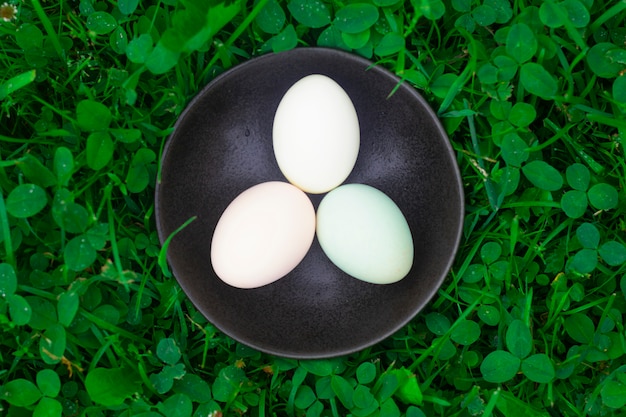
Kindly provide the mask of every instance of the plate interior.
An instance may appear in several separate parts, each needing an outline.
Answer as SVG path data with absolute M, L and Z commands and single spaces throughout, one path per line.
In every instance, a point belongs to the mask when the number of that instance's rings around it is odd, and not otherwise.
M 156 201 L 157 228 L 162 242 L 191 216 L 198 218 L 172 239 L 168 252 L 168 259 L 174 274 L 191 301 L 216 327 L 235 339 L 261 351 L 286 357 L 313 358 L 336 356 L 353 352 L 383 340 L 411 320 L 435 294 L 449 270 L 458 246 L 463 218 L 463 196 L 460 176 L 454 153 L 440 123 L 424 99 L 410 86 L 402 83 L 391 96 L 400 79 L 360 57 L 340 51 L 321 48 L 300 48 L 291 51 L 254 58 L 220 75 L 200 92 L 181 115 L 164 150 L 161 181 L 157 184 Z M 345 182 L 368 184 L 386 193 L 398 206 L 406 217 L 413 236 L 415 252 L 413 267 L 407 277 L 395 284 L 385 285 L 369 284 L 347 276 L 330 262 L 315 239 L 312 248 L 295 270 L 275 283 L 256 289 L 237 289 L 222 282 L 212 270 L 210 259 L 212 233 L 222 213 L 234 198 L 249 187 L 267 181 L 286 181 L 274 158 L 271 133 L 274 113 L 284 93 L 300 78 L 315 73 L 327 75 L 339 83 L 353 100 L 359 119 L 362 140 L 355 168 Z M 310 195 L 316 208 L 324 195 Z

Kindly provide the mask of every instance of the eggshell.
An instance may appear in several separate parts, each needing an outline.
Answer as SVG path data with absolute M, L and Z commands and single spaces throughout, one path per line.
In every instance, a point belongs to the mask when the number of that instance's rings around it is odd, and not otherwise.
M 255 288 L 271 283 L 285 276 L 299 264 L 308 251 L 313 241 L 315 230 L 315 213 L 313 205 L 306 194 L 291 184 L 276 181 L 262 183 L 247 189 L 232 201 L 221 216 L 216 226 L 211 243 L 211 262 L 217 276 L 229 285 L 241 288 Z
M 273 143 L 274 151 L 279 167 L 284 175 L 290 182 L 306 192 L 317 194 L 326 192 L 338 186 L 348 177 L 354 166 L 359 152 L 360 140 L 359 122 L 355 108 L 350 98 L 340 85 L 330 78 L 319 74 L 314 74 L 300 79 L 284 95 L 276 111 L 273 126 Z
M 334 189 L 325 196 L 320 203 L 317 212 L 317 236 L 322 249 L 331 261 L 342 270 L 353 277 L 368 282 L 378 284 L 387 284 L 397 282 L 407 275 L 413 265 L 414 249 L 412 235 L 406 219 L 399 208 L 387 195 L 373 187 L 361 184 L 347 184 Z

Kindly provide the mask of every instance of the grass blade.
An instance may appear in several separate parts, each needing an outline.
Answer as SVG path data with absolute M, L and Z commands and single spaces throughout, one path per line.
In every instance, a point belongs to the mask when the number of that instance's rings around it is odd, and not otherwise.
M 18 75 L 11 78 L 0 85 L 0 100 L 2 100 L 14 92 L 22 88 L 31 83 L 35 80 L 36 76 L 36 70 L 31 70 Z
M 256 17 L 258 15 L 268 2 L 270 0 L 260 0 L 254 7 L 252 10 L 239 25 L 222 46 L 219 47 L 223 48 L 227 48 L 231 46 L 239 36 L 241 36 L 246 29 L 250 26 Z M 212 68 L 220 57 L 219 50 L 218 53 L 214 54 L 211 60 L 204 71 L 199 79 L 204 79 L 209 70 Z
M 464 70 L 462 72 L 453 83 L 450 88 L 439 108 L 437 114 L 441 116 L 450 106 L 465 84 L 476 71 L 476 63 L 477 61 L 476 54 L 470 54 L 470 59 Z M 470 45 L 472 50 L 476 51 L 477 49 L 476 43 L 473 37 L 468 32 L 461 28 L 458 28 L 464 36 L 470 40 Z
M 599 28 L 603 24 L 624 10 L 626 10 L 626 0 L 623 0 L 618 3 L 614 5 L 606 11 L 591 24 L 589 28 L 588 33 L 595 33 Z
M 167 277 L 172 277 L 172 274 L 167 265 L 167 250 L 172 239 L 177 234 L 195 220 L 197 219 L 197 216 L 193 216 L 185 222 L 171 234 L 167 238 L 163 244 L 158 257 L 158 263 L 161 268 L 163 275 Z
M 8 263 L 15 267 L 15 259 L 13 251 L 11 236 L 10 231 L 7 214 L 3 196 L 3 194 L 0 190 L 0 228 L 3 234 L 3 237 L 6 254 L 6 259 Z
M 498 211 L 499 209 L 497 201 L 498 201 L 495 189 L 491 181 L 485 168 L 477 136 L 476 129 L 474 122 L 474 118 L 471 114 L 467 116 L 473 148 L 476 155 L 481 156 L 477 160 L 478 165 L 485 176 L 485 187 L 490 205 L 492 208 L 494 213 Z M 465 103 L 465 109 L 469 108 L 467 101 Z
M 65 53 L 62 47 L 58 36 L 53 27 L 51 22 L 47 16 L 39 0 L 32 0 L 33 7 L 37 15 L 41 21 L 45 29 L 54 48 L 58 55 L 61 60 L 65 61 Z

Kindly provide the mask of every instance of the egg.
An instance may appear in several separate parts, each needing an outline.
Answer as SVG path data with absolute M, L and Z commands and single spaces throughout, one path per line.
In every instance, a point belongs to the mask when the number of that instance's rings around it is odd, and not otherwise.
M 338 186 L 349 176 L 356 162 L 360 144 L 360 131 L 358 117 L 354 106 L 349 96 L 339 84 L 329 77 L 319 74 L 312 74 L 301 79 L 291 86 L 282 98 L 275 113 L 272 131 L 273 149 L 279 168 L 288 181 L 308 193 L 317 194 L 325 193 Z
M 285 276 L 297 266 L 305 256 L 312 244 L 315 232 L 315 210 L 309 198 L 304 192 L 287 182 L 272 181 L 256 185 L 239 194 L 228 206 L 219 219 L 212 236 L 210 255 L 213 268 L 217 276 L 227 284 L 240 288 L 254 288 L 269 284 Z
M 381 191 L 368 185 L 360 184 L 346 184 L 334 189 L 324 196 L 318 207 L 316 231 L 320 245 L 324 252 L 335 265 L 352 277 L 374 284 L 389 284 L 399 281 L 407 275 L 413 265 L 414 249 L 412 234 L 405 217 L 393 200 Z

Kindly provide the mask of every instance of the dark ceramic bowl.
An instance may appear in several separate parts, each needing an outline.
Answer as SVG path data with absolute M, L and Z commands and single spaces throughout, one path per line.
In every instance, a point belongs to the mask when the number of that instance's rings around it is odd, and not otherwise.
M 167 256 L 173 273 L 192 302 L 215 326 L 231 337 L 258 350 L 285 357 L 302 358 L 331 357 L 355 352 L 385 339 L 410 321 L 434 296 L 451 267 L 460 239 L 464 209 L 461 179 L 453 150 L 439 121 L 424 99 L 409 85 L 403 84 L 389 97 L 400 80 L 388 71 L 352 54 L 324 48 L 300 48 L 291 51 L 254 58 L 218 76 L 198 94 L 181 115 L 163 153 L 161 179 L 156 188 L 156 220 L 161 242 L 194 215 L 198 217 L 171 240 Z M 325 74 L 338 82 L 353 100 L 360 122 L 361 144 L 356 165 L 345 183 L 363 183 L 377 188 L 391 197 L 407 218 L 414 240 L 414 265 L 407 277 L 395 284 L 377 285 L 363 282 L 346 275 L 328 260 L 316 239 L 303 261 L 288 275 L 274 283 L 255 289 L 238 289 L 225 284 L 215 274 L 210 263 L 210 248 L 213 231 L 220 216 L 234 198 L 253 185 L 272 180 L 286 181 L 275 160 L 272 145 L 272 125 L 275 111 L 284 93 L 299 79 L 313 73 Z M 315 207 L 324 195 L 310 195 Z

